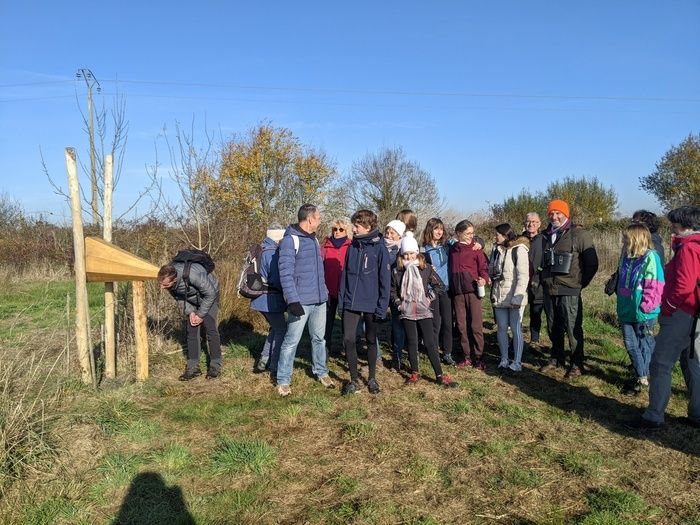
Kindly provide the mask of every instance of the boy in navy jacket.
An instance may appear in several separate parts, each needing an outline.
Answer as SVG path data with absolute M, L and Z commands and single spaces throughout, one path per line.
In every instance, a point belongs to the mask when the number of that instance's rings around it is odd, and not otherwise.
M 354 237 L 352 243 L 348 250 L 339 293 L 339 306 L 343 311 L 344 343 L 351 380 L 343 386 L 342 394 L 357 393 L 359 376 L 355 335 L 359 323 L 362 319 L 365 324 L 365 333 L 368 349 L 368 362 L 369 368 L 368 389 L 371 394 L 379 394 L 380 388 L 376 379 L 377 353 L 376 339 L 377 323 L 384 320 L 389 303 L 391 282 L 390 257 L 381 233 L 377 229 L 378 218 L 371 210 L 359 210 L 351 218 Z

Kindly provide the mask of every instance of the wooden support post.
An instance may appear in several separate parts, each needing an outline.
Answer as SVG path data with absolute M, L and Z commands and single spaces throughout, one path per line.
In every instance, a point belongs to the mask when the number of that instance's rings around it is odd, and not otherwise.
M 75 260 L 74 265 L 76 292 L 76 338 L 82 379 L 85 384 L 96 384 L 91 357 L 92 351 L 89 333 L 89 315 L 87 294 L 84 239 L 79 185 L 77 172 L 76 155 L 74 148 L 66 148 L 65 153 L 72 217 L 74 253 Z
M 105 357 L 105 375 L 108 379 L 116 377 L 116 356 L 115 333 L 115 283 L 106 281 L 104 294 L 105 306 L 105 335 L 104 339 Z M 103 208 L 104 212 L 103 225 L 103 239 L 108 242 L 112 242 L 112 204 L 113 182 L 113 156 L 109 154 L 105 157 L 104 180 L 104 199 Z
M 138 381 L 145 381 L 148 377 L 148 354 L 147 323 L 145 293 L 145 285 L 144 281 L 132 281 L 132 285 L 135 341 L 136 369 L 136 376 Z

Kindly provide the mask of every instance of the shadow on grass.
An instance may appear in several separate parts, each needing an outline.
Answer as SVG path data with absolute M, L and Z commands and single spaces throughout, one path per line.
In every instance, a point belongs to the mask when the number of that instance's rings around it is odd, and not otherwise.
M 119 511 L 111 525 L 142 524 L 166 523 L 171 524 L 188 525 L 197 523 L 189 512 L 180 487 L 176 485 L 168 487 L 159 473 L 153 472 L 142 472 L 133 479 Z
M 647 431 L 630 428 L 629 423 L 641 415 L 638 408 L 623 403 L 615 399 L 594 394 L 585 386 L 563 382 L 549 376 L 525 369 L 520 375 L 503 375 L 502 380 L 520 389 L 524 394 L 547 403 L 564 411 L 575 413 L 581 418 L 592 420 L 611 431 L 623 436 L 640 439 L 647 439 L 659 445 L 695 456 L 700 456 L 700 442 L 695 434 L 695 430 L 681 424 L 672 417 L 668 417 L 666 426 L 662 429 Z

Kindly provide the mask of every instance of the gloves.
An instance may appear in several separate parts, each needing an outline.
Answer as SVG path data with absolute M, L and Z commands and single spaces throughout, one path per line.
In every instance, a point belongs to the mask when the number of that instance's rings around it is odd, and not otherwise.
M 290 303 L 287 308 L 288 313 L 289 313 L 298 317 L 301 317 L 305 315 L 305 312 L 303 306 L 298 302 L 293 302 L 295 303 Z

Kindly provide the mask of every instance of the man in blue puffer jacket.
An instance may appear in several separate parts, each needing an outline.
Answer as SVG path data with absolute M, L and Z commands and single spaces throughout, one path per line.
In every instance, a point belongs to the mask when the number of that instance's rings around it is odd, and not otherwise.
M 288 226 L 279 245 L 279 272 L 284 298 L 287 304 L 288 320 L 287 332 L 281 345 L 277 371 L 278 392 L 282 397 L 292 394 L 290 388 L 294 359 L 297 347 L 307 323 L 312 346 L 312 371 L 326 388 L 331 388 L 335 386 L 328 374 L 325 340 L 326 304 L 328 297 L 324 274 L 324 268 L 318 241 L 315 234 L 320 224 L 320 212 L 317 207 L 311 204 L 303 204 L 298 212 L 298 223 Z
M 377 352 L 376 335 L 377 323 L 384 319 L 388 307 L 391 283 L 390 256 L 381 234 L 377 229 L 378 216 L 369 210 L 361 210 L 352 215 L 351 221 L 354 237 L 348 252 L 341 280 L 338 305 L 343 309 L 344 343 L 351 379 L 343 388 L 342 394 L 349 394 L 357 392 L 359 380 L 355 333 L 359 323 L 363 319 L 368 349 L 368 362 L 369 368 L 368 389 L 371 394 L 377 394 L 381 391 L 376 378 Z

